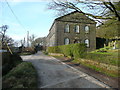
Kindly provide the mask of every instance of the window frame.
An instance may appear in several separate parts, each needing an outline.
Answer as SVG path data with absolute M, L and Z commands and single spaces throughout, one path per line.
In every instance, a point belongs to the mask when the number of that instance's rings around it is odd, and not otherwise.
M 90 26 L 86 25 L 85 25 L 84 29 L 85 33 L 86 34 L 90 33 Z M 87 30 L 86 31 L 86 29 L 87 29 Z
M 90 40 L 88 38 L 84 40 L 84 44 L 85 43 L 87 48 L 90 48 Z M 89 43 L 86 43 L 86 41 L 87 39 L 88 41 L 87 42 Z
M 74 28 L 74 32 L 76 33 L 80 33 L 80 26 L 79 25 L 75 25 Z
M 64 39 L 64 45 L 66 45 L 70 44 L 70 41 L 70 39 L 67 37 L 65 38 Z M 66 43 L 66 39 L 68 39 L 69 41 L 68 43 Z
M 70 25 L 68 24 L 66 24 L 64 28 L 64 33 L 70 33 Z

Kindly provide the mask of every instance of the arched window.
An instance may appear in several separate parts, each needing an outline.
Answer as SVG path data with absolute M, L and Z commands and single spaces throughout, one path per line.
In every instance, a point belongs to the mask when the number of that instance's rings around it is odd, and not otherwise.
M 85 39 L 85 43 L 87 47 L 91 46 L 89 44 L 89 39 Z
M 66 45 L 70 44 L 70 39 L 69 38 L 65 38 L 64 41 L 65 46 Z
M 89 33 L 89 26 L 85 26 L 85 33 Z
M 65 27 L 64 32 L 68 32 L 66 33 L 70 32 L 69 29 L 69 24 L 66 24 Z
M 75 25 L 74 31 L 77 33 L 79 33 L 79 25 Z

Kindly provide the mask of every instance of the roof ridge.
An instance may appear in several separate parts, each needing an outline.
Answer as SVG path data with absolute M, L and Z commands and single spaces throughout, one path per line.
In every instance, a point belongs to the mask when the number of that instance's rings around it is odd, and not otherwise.
M 57 20 L 64 17 L 69 15 L 72 14 L 79 12 L 77 13 L 84 13 L 81 11 L 76 11 L 78 10 L 71 12 L 65 15 L 59 17 L 54 20 Z

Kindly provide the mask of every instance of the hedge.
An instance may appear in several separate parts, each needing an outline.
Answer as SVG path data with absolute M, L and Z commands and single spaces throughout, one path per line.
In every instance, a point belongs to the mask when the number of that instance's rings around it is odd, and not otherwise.
M 35 69 L 32 64 L 33 63 L 27 62 L 23 62 L 19 64 L 11 70 L 6 75 L 2 77 L 2 86 L 3 90 L 5 89 L 6 90 L 14 90 L 14 88 L 16 89 L 19 88 L 17 89 L 21 88 L 19 89 L 26 88 L 26 89 L 33 88 L 37 88 L 37 73 Z
M 47 49 L 48 53 L 60 53 L 65 55 L 63 56 L 68 56 L 76 58 L 82 58 L 86 53 L 86 45 L 81 43 L 78 43 L 76 44 L 63 45 L 59 46 L 48 47 Z
M 47 50 L 49 53 L 59 53 L 59 49 L 58 46 L 54 46 L 52 47 L 48 47 Z
M 2 74 L 3 76 L 9 72 L 12 68 L 17 67 L 15 66 L 22 62 L 22 58 L 16 53 L 11 54 L 8 52 L 2 52 Z
M 73 56 L 76 58 L 83 58 L 85 56 L 86 52 L 86 45 L 84 44 L 75 44 L 73 47 L 73 51 L 72 49 L 73 52 Z

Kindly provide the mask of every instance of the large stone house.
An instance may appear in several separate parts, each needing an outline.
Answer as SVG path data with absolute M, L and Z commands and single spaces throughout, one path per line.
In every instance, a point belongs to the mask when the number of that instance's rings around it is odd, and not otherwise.
M 75 11 L 73 12 L 68 14 L 55 19 L 54 22 L 51 27 L 49 31 L 49 35 L 48 33 L 46 40 L 47 44 L 46 45 L 47 47 L 54 46 L 64 45 L 76 43 L 86 43 L 88 51 L 91 51 L 96 49 L 96 22 L 93 20 L 89 18 L 81 12 L 82 13 Z

